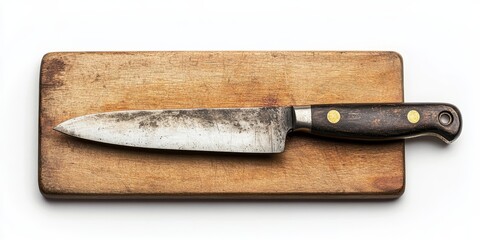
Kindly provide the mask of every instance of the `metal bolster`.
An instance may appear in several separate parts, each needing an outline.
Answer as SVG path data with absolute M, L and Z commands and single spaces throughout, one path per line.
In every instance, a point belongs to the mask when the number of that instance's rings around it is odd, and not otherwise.
M 293 107 L 294 113 L 294 125 L 293 129 L 296 130 L 308 131 L 309 132 L 311 131 L 312 123 L 312 115 L 311 106 L 295 106 Z

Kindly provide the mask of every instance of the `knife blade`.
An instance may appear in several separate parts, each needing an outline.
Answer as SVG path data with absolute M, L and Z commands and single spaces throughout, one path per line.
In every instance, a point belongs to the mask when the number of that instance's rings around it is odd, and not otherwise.
M 447 143 L 454 141 L 461 132 L 461 114 L 455 106 L 443 103 L 419 103 L 415 104 L 391 103 L 380 103 L 376 104 L 329 104 L 305 106 L 233 108 L 191 109 L 143 110 L 132 110 L 98 113 L 76 117 L 59 124 L 54 129 L 62 133 L 79 138 L 111 144 L 133 147 L 178 150 L 255 153 L 279 153 L 284 151 L 287 134 L 293 131 L 305 131 L 323 137 L 363 140 L 386 140 L 403 139 L 427 135 L 435 136 Z

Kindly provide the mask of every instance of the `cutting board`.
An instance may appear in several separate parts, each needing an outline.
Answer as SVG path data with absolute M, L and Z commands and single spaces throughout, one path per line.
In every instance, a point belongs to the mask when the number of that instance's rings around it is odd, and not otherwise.
M 236 154 L 137 149 L 97 143 L 67 136 L 53 130 L 54 126 L 70 118 L 92 113 L 121 110 L 150 109 L 273 106 L 304 105 L 327 103 L 403 102 L 402 58 L 396 52 L 329 52 L 307 51 L 203 52 L 182 51 L 178 52 L 66 52 L 48 53 L 42 58 L 40 82 L 39 137 L 39 187 L 45 198 L 104 199 L 119 198 L 198 199 L 332 199 L 398 198 L 403 192 L 405 183 L 404 141 L 366 143 L 319 138 L 302 133 L 288 135 L 285 152 L 278 154 Z

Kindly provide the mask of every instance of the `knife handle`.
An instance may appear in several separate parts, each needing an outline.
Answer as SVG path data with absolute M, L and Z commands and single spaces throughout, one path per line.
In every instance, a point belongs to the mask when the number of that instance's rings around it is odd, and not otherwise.
M 445 142 L 450 143 L 457 138 L 461 131 L 462 122 L 459 110 L 454 106 L 450 104 L 439 103 L 395 104 L 385 103 L 387 104 L 345 104 L 311 105 L 311 133 L 322 136 L 340 138 L 359 140 L 386 140 L 403 139 L 426 135 L 436 136 Z

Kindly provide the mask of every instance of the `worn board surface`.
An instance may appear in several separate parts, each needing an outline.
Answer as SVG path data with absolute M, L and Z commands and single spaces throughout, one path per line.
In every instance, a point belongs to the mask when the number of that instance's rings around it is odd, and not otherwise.
M 384 143 L 359 143 L 317 138 L 304 134 L 293 134 L 288 137 L 285 153 L 270 155 L 232 154 L 134 149 L 103 144 L 73 138 L 54 131 L 53 127 L 65 120 L 82 115 L 115 110 L 262 106 L 302 105 L 323 103 L 376 102 L 403 102 L 402 58 L 394 52 L 109 52 L 79 53 L 48 53 L 42 60 L 40 83 L 39 158 L 39 184 L 41 192 L 48 198 L 249 198 L 257 199 L 284 198 L 397 198 L 404 191 L 404 141 Z

